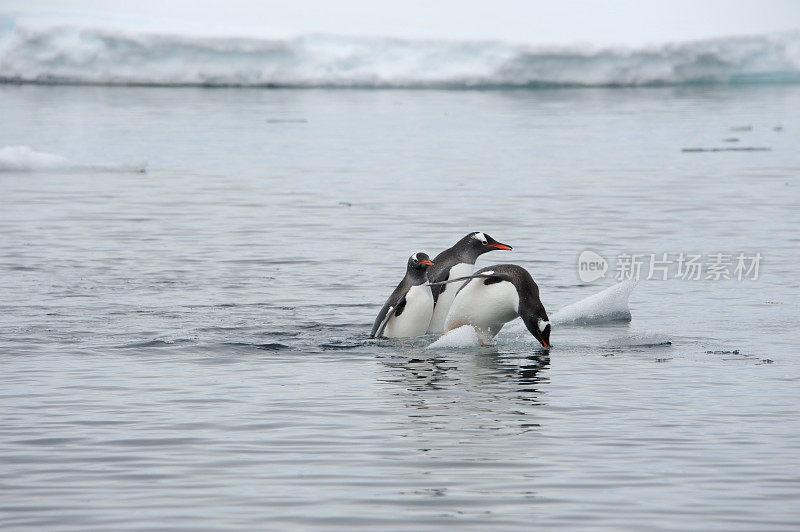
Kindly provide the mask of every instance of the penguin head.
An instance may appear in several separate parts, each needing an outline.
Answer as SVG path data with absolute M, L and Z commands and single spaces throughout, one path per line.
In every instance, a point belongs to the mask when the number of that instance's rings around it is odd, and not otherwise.
M 409 257 L 407 265 L 407 274 L 415 278 L 420 278 L 424 281 L 426 277 L 426 272 L 429 267 L 433 265 L 433 263 L 427 254 L 421 252 L 417 252 Z
M 546 312 L 543 306 L 539 307 L 522 315 L 523 321 L 528 329 L 544 348 L 549 349 L 551 346 L 550 339 L 551 325 Z
M 550 340 L 551 326 L 550 321 L 544 306 L 540 298 L 538 287 L 530 273 L 522 268 L 517 267 L 518 275 L 515 285 L 520 298 L 518 312 L 526 327 L 545 349 L 549 349 L 551 346 Z
M 476 258 L 486 252 L 497 250 L 512 250 L 512 247 L 497 241 L 487 234 L 482 232 L 473 232 L 462 239 L 470 251 L 470 254 Z

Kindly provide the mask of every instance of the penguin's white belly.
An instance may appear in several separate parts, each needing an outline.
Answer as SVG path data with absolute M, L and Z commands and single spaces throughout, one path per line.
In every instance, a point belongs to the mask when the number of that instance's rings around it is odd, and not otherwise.
M 519 316 L 519 296 L 515 286 L 511 282 L 503 281 L 486 285 L 484 279 L 478 278 L 470 281 L 458 293 L 450 308 L 445 324 L 445 330 L 449 331 L 464 325 L 471 325 L 475 327 L 481 336 L 491 338 L 495 336 L 505 324 Z
M 420 285 L 411 288 L 406 295 L 406 304 L 400 316 L 394 315 L 389 319 L 383 333 L 386 338 L 421 336 L 425 334 L 429 326 L 433 310 L 433 298 L 430 286 Z
M 437 299 L 428 331 L 430 333 L 440 334 L 444 332 L 447 315 L 459 289 L 462 283 L 450 283 L 445 285 L 445 290 L 441 293 Z M 469 276 L 474 272 L 474 264 L 459 263 L 452 267 L 449 272 L 448 279 L 452 279 Z

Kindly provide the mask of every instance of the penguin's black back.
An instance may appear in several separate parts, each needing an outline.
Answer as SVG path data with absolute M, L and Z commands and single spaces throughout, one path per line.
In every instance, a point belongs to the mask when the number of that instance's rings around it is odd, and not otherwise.
M 534 314 L 539 318 L 548 321 L 547 315 L 541 300 L 538 286 L 529 272 L 523 267 L 513 264 L 498 264 L 482 268 L 474 273 L 475 276 L 486 273 L 491 271 L 490 277 L 482 280 L 486 284 L 491 284 L 500 281 L 507 281 L 512 283 L 516 288 L 519 298 L 519 311 L 522 316 L 525 313 Z

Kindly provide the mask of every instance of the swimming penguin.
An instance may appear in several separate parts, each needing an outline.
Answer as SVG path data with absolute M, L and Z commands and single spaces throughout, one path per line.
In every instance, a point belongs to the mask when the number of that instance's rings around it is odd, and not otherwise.
M 428 278 L 431 283 L 445 281 L 471 275 L 477 258 L 484 253 L 495 250 L 512 250 L 511 246 L 500 243 L 487 234 L 480 232 L 474 232 L 465 236 L 450 248 L 442 252 L 433 259 L 434 266 L 428 269 Z M 458 285 L 441 284 L 432 286 L 433 295 L 435 304 L 433 316 L 427 332 L 440 334 L 444 332 L 445 320 L 450 307 L 458 289 Z
M 550 339 L 551 325 L 545 309 L 540 299 L 538 287 L 529 272 L 520 266 L 509 264 L 499 264 L 480 269 L 463 284 L 454 299 L 445 322 L 445 329 L 449 331 L 464 325 L 471 325 L 475 328 L 482 340 L 486 341 L 496 336 L 505 324 L 519 316 L 533 336 L 546 348 L 551 348 Z
M 434 264 L 426 253 L 416 253 L 408 259 L 406 275 L 387 300 L 377 317 L 372 328 L 371 337 L 385 337 L 389 338 L 419 336 L 426 333 L 433 312 L 434 302 L 431 288 L 427 283 L 426 273 L 429 267 Z

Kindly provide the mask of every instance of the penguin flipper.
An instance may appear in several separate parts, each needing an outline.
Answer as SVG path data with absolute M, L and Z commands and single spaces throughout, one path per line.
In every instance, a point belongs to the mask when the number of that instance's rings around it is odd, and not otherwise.
M 389 307 L 387 312 L 382 321 L 375 326 L 370 336 L 372 338 L 377 338 L 381 336 L 386 326 L 394 311 L 394 307 Z
M 444 283 L 448 282 L 449 271 L 448 269 L 444 269 L 436 275 L 429 282 L 434 300 L 434 304 L 437 302 L 438 298 L 444 287 Z
M 390 305 L 386 311 L 385 315 L 379 323 L 377 320 L 370 336 L 373 338 L 380 338 L 384 330 L 387 325 L 390 318 L 403 312 L 406 304 L 406 299 L 404 295 L 395 305 Z
M 478 274 L 440 281 L 427 283 L 430 286 L 436 286 L 454 282 L 465 281 L 474 279 L 479 278 L 485 278 L 487 279 L 498 278 L 502 280 L 502 275 L 494 274 L 488 274 L 480 273 Z

